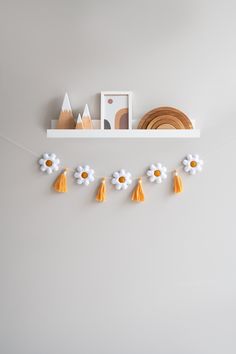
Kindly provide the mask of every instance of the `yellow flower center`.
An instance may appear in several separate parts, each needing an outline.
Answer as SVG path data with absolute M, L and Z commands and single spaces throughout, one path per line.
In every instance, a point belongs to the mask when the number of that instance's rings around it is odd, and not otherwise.
M 194 168 L 197 166 L 197 162 L 193 160 L 192 162 L 191 160 L 190 166 Z
M 126 179 L 124 176 L 121 176 L 121 178 L 120 176 L 118 181 L 121 183 L 125 183 Z
M 159 170 L 155 170 L 154 173 L 155 176 L 157 177 L 161 176 L 161 171 Z
M 84 171 L 84 173 L 83 171 L 81 175 L 83 179 L 86 179 L 88 177 L 88 173 Z
M 47 167 L 51 167 L 53 163 L 51 160 L 47 160 L 45 163 Z

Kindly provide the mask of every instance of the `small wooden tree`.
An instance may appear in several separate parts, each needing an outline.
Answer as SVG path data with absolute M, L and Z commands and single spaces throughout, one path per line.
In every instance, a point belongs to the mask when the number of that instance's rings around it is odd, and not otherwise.
M 67 92 L 64 97 L 64 98 L 60 114 L 57 124 L 57 129 L 74 129 L 75 127 L 75 122 L 72 111 L 69 99 Z
M 79 112 L 77 119 L 76 125 L 75 129 L 84 129 L 82 120 L 81 115 Z
M 92 121 L 91 118 L 89 110 L 88 105 L 86 104 L 83 114 L 82 118 L 83 128 L 86 129 L 93 129 Z

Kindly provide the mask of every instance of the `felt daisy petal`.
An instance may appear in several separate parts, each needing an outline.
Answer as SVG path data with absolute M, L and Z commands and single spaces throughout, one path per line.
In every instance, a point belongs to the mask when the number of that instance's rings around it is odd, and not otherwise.
M 40 168 L 41 171 L 45 172 L 46 170 L 46 166 L 42 165 Z
M 162 178 L 160 177 L 156 177 L 156 183 L 158 184 L 162 183 Z
M 55 160 L 56 158 L 56 154 L 52 153 L 48 156 L 50 156 L 50 159 Z
M 114 172 L 113 175 L 113 177 L 117 178 L 121 175 L 117 172 Z
M 188 173 L 191 169 L 189 166 L 185 166 L 187 167 L 184 167 L 184 171 Z

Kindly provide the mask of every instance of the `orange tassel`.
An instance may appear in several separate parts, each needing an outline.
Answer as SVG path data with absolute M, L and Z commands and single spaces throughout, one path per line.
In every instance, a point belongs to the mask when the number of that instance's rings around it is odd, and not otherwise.
M 177 171 L 175 170 L 174 174 L 173 183 L 173 187 L 174 193 L 178 194 L 183 192 L 183 185 L 181 176 L 179 176 Z
M 63 193 L 67 192 L 67 169 L 66 169 L 58 176 L 53 185 L 53 187 L 56 192 Z
M 104 202 L 106 199 L 106 182 L 105 178 L 103 178 L 101 183 L 98 189 L 96 197 L 96 201 L 100 202 Z
M 145 198 L 144 193 L 142 185 L 142 180 L 143 179 L 139 178 L 137 186 L 134 188 L 131 199 L 133 200 L 131 201 L 142 202 L 146 199 Z

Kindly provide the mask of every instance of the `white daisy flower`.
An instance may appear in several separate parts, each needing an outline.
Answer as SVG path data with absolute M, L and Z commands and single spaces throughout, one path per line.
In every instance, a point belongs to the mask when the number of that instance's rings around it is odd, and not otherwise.
M 162 183 L 163 180 L 167 178 L 167 173 L 166 175 L 167 169 L 167 168 L 160 163 L 156 163 L 158 164 L 152 164 L 147 171 L 146 174 L 147 175 L 150 182 L 155 182 L 159 184 Z
M 80 184 L 81 185 L 83 184 L 87 186 L 92 182 L 95 180 L 94 174 L 94 170 L 92 169 L 87 165 L 83 166 L 78 166 L 75 173 L 74 174 L 75 180 L 76 178 L 76 183 Z
M 111 183 L 115 186 L 116 190 L 126 190 L 128 187 L 132 182 L 131 173 L 127 172 L 123 169 L 119 170 L 121 171 L 117 171 L 113 173 L 113 177 L 111 181 Z
M 188 154 L 184 160 L 182 161 L 183 167 L 185 172 L 190 174 L 191 175 L 195 175 L 196 173 L 201 171 L 202 169 L 203 164 L 203 160 L 200 160 L 199 155 L 195 154 Z
M 45 172 L 46 173 L 50 174 L 53 172 L 58 170 L 59 168 L 60 161 L 56 156 L 54 153 L 44 153 L 41 159 L 38 161 L 40 166 L 41 171 Z

